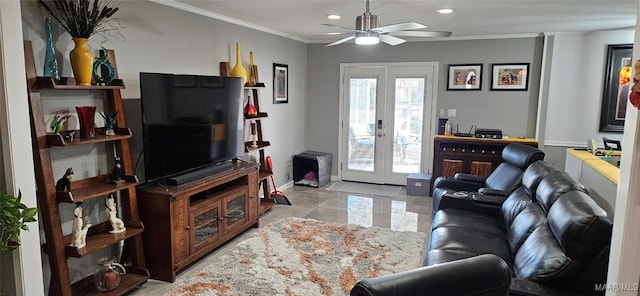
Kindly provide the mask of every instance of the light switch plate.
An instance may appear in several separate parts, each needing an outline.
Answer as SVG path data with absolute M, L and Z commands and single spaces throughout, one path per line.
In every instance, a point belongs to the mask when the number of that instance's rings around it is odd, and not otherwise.
M 441 117 L 441 118 L 445 116 L 445 114 L 444 109 L 439 109 L 439 117 Z
M 448 117 L 456 117 L 456 112 L 458 111 L 455 109 L 447 109 Z

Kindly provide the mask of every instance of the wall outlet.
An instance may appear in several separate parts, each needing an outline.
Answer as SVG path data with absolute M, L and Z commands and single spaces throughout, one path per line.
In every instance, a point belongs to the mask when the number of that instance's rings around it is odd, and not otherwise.
M 457 110 L 455 109 L 447 109 L 447 113 L 448 117 L 456 117 Z

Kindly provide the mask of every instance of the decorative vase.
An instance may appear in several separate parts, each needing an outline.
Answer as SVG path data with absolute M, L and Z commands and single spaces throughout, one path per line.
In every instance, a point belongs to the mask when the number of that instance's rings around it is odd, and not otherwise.
M 45 33 L 46 43 L 46 49 L 44 65 L 44 71 L 43 75 L 46 77 L 52 77 L 55 81 L 59 81 L 60 77 L 58 63 L 55 55 L 55 51 L 52 32 L 52 24 L 50 19 L 46 17 L 45 23 L 45 27 L 46 35 Z
M 248 117 L 253 117 L 257 116 L 257 110 L 253 104 L 252 101 L 252 99 L 249 95 L 247 103 L 244 109 L 245 116 Z
M 95 130 L 95 125 L 94 123 L 96 106 L 75 106 L 78 115 L 78 119 L 80 126 L 80 138 L 91 139 L 96 137 Z
M 102 46 L 103 55 L 100 57 L 96 57 L 93 65 L 92 72 L 93 78 L 96 82 L 96 84 L 101 85 L 105 85 L 110 84 L 113 80 L 115 76 L 115 68 L 108 62 L 109 54 L 108 50 Z
M 236 42 L 236 63 L 229 74 L 233 77 L 240 77 L 242 80 L 242 86 L 243 84 L 243 87 L 247 80 L 247 72 L 243 66 L 242 64 L 241 57 L 240 44 Z
M 250 58 L 249 71 L 247 83 L 248 86 L 252 87 L 256 86 L 257 80 L 257 75 L 253 60 L 253 52 L 250 52 Z
M 70 59 L 74 77 L 77 85 L 81 85 L 86 86 L 91 85 L 93 65 L 93 54 L 88 45 L 88 38 L 73 38 L 75 45 L 74 49 L 70 53 Z
M 94 281 L 96 288 L 100 291 L 109 291 L 115 289 L 120 283 L 122 276 L 126 274 L 126 269 L 120 264 L 116 262 L 115 258 L 111 257 L 107 257 L 99 260 L 97 263 L 98 264 L 94 271 Z

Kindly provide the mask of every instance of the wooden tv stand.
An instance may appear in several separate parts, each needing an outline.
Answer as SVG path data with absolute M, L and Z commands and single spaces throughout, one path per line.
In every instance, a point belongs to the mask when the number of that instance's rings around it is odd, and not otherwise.
M 183 184 L 175 186 L 168 186 L 151 183 L 138 186 L 138 203 L 140 219 L 146 225 L 142 237 L 144 242 L 145 258 L 151 278 L 174 283 L 177 272 L 252 226 L 258 227 L 260 199 L 258 195 L 258 165 L 233 160 L 233 169 Z

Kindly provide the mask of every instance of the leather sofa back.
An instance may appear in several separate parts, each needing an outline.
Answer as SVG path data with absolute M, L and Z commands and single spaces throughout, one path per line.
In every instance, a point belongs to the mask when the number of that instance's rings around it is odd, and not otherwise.
M 586 187 L 574 179 L 564 171 L 555 171 L 548 174 L 540 183 L 536 192 L 535 198 L 542 206 L 547 213 L 555 201 L 561 196 L 569 191 L 576 190 L 588 193 Z
M 535 201 L 537 189 L 542 180 L 551 172 L 558 172 L 556 168 L 544 161 L 540 160 L 531 164 L 524 172 L 522 178 L 522 186 L 515 190 L 505 201 L 502 206 L 503 221 L 502 222 L 506 229 L 508 228 L 513 220 L 522 210 Z
M 504 161 L 523 170 L 527 167 L 534 162 L 539 160 L 543 160 L 545 155 L 543 151 L 537 149 L 531 146 L 515 143 L 513 143 L 506 146 L 505 147 L 502 152 L 502 157 Z
M 597 205 L 593 199 L 586 194 L 586 188 L 564 172 L 552 171 L 541 180 L 536 196 L 537 202 L 531 200 L 523 186 L 510 195 L 503 205 L 502 210 L 507 239 L 512 253 L 512 270 L 514 278 L 523 279 L 563 286 L 570 286 L 583 291 L 593 291 L 594 278 L 598 279 L 597 283 L 606 282 L 607 261 L 611 237 L 612 223 L 603 209 Z M 591 273 L 588 278 L 583 276 L 588 269 Z M 530 182 L 523 180 L 524 185 Z

